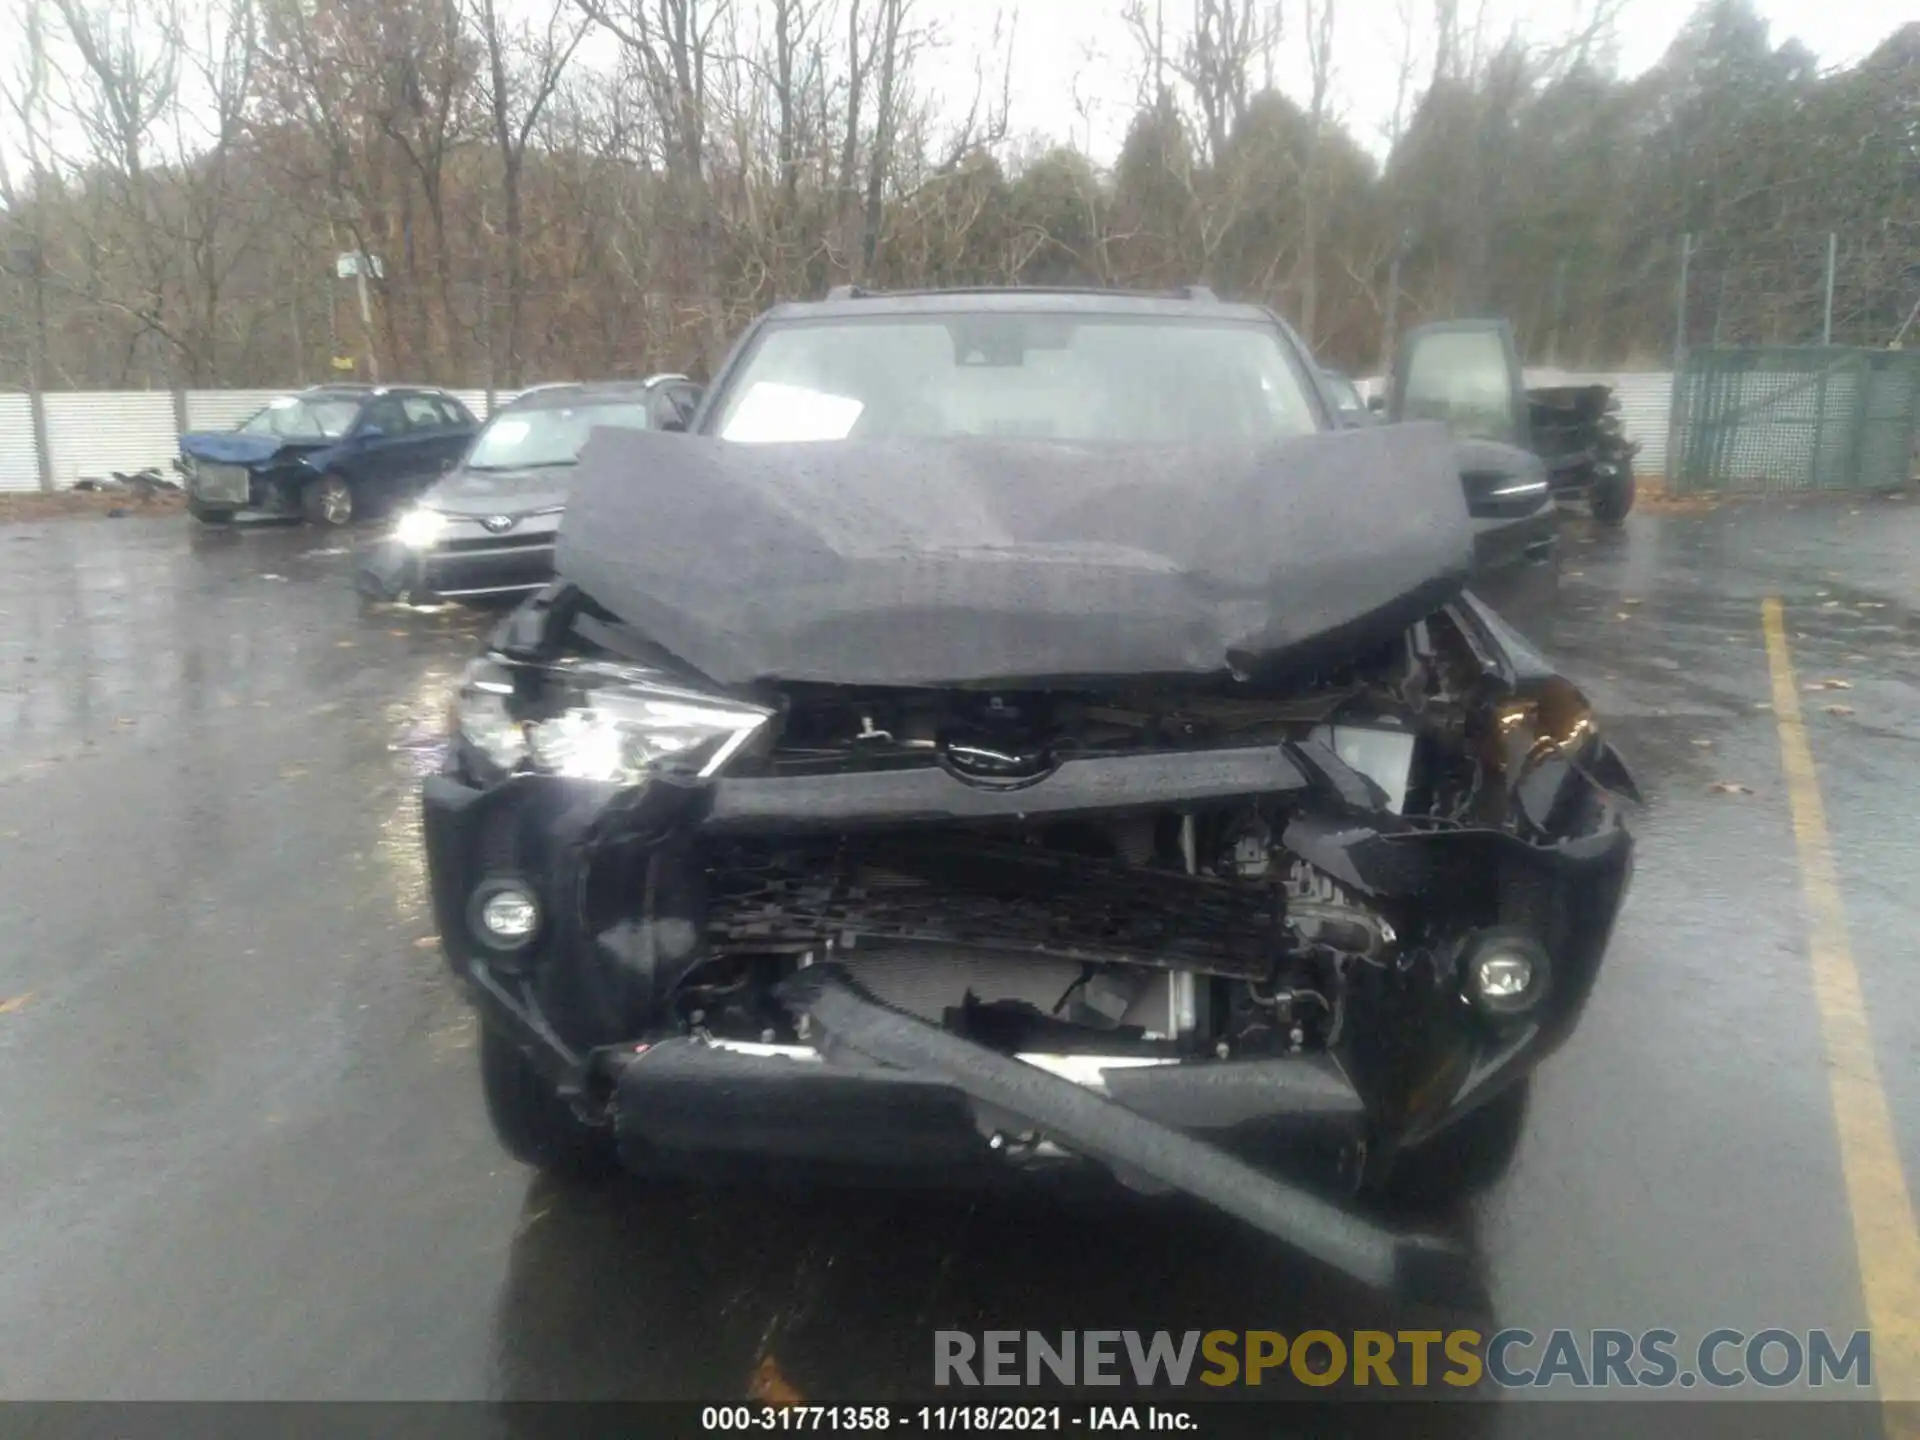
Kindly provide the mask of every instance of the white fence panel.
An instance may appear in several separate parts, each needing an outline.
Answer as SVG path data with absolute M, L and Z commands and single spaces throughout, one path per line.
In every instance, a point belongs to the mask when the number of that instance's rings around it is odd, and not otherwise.
M 28 394 L 17 392 L 0 393 L 0 492 L 38 490 L 40 478 L 33 432 L 31 402 Z
M 487 405 L 487 392 L 483 390 L 455 390 L 451 392 L 480 420 L 485 422 L 492 410 L 496 410 L 514 398 L 520 392 L 514 391 L 494 391 L 492 406 Z
M 1644 475 L 1662 476 L 1666 475 L 1673 375 L 1669 372 L 1617 375 L 1613 381 L 1621 408 L 1623 427 L 1628 438 L 1639 443 L 1641 450 L 1635 461 L 1636 471 Z
M 132 472 L 148 466 L 166 467 L 178 451 L 174 399 L 170 391 L 49 393 L 45 397 L 54 486 L 66 489 L 82 478 L 106 478 L 114 471 Z
M 221 431 L 234 429 L 274 399 L 290 392 L 281 390 L 193 390 L 186 393 L 187 428 L 193 431 Z

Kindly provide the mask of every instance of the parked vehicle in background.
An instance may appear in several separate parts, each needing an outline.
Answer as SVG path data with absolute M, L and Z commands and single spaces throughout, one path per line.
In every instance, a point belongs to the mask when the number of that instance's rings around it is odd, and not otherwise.
M 1639 446 L 1626 438 L 1610 386 L 1601 385 L 1527 389 L 1510 326 L 1505 321 L 1477 319 L 1440 322 L 1415 329 L 1403 340 L 1388 409 L 1393 418 L 1444 420 L 1461 439 L 1492 441 L 1529 450 L 1541 459 L 1556 503 L 1585 503 L 1595 518 L 1611 525 L 1621 522 L 1632 507 L 1636 488 L 1632 462 Z
M 1595 519 L 1615 525 L 1623 520 L 1634 504 L 1636 484 L 1633 463 L 1640 447 L 1625 435 L 1617 397 L 1610 385 L 1590 385 L 1532 388 L 1527 391 L 1534 449 L 1545 460 L 1556 499 L 1585 500 Z
M 246 511 L 337 526 L 409 499 L 456 462 L 479 428 L 472 414 L 452 392 L 430 387 L 326 385 L 278 397 L 231 432 L 191 432 L 180 437 L 189 512 L 204 522 L 225 522 Z
M 638 431 L 684 429 L 699 399 L 699 387 L 682 374 L 657 374 L 644 379 L 546 384 L 524 392 L 491 416 L 455 470 L 432 485 L 383 538 L 366 549 L 356 565 L 356 584 L 363 593 L 382 600 L 468 600 L 520 595 L 536 590 L 551 577 L 555 539 L 577 455 L 594 428 L 611 427 Z

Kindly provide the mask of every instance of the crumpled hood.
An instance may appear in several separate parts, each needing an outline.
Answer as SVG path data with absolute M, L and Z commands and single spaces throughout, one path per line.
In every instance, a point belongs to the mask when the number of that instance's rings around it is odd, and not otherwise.
M 330 440 L 291 441 L 275 436 L 234 432 L 188 432 L 180 437 L 180 448 L 183 454 L 210 461 L 255 466 L 279 458 L 293 458 L 331 447 L 339 442 Z
M 555 467 L 525 470 L 493 471 L 458 470 L 436 483 L 421 497 L 424 506 L 450 515 L 476 517 L 504 514 L 522 516 L 561 508 L 565 503 L 574 467 Z
M 1265 444 L 1141 447 L 972 438 L 750 445 L 648 432 L 596 430 L 581 454 L 557 548 L 556 571 L 629 626 L 723 685 L 783 680 L 880 685 L 1034 684 L 1254 670 L 1289 654 L 1383 642 L 1460 591 L 1473 563 L 1474 537 L 1446 428 L 1419 422 L 1331 432 Z

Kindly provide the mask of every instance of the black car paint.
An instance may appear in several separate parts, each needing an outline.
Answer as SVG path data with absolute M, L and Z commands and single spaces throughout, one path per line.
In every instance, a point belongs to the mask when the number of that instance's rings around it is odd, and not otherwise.
M 1076 1120 L 1049 1106 L 1071 1098 L 1054 1086 L 1025 1115 L 1124 1177 L 1142 1174 L 1208 1199 L 1374 1283 L 1403 1283 L 1400 1239 L 1353 1219 L 1345 1241 L 1299 1221 L 1299 1193 L 1264 1169 L 1249 1192 L 1229 1155 L 1269 1162 L 1304 1135 L 1328 1130 L 1358 1147 L 1370 1175 L 1510 1088 L 1571 1033 L 1597 973 L 1633 863 L 1625 812 L 1638 799 L 1619 755 L 1592 733 L 1554 749 L 1506 797 L 1511 826 L 1421 828 L 1380 807 L 1378 788 L 1317 743 L 1286 743 L 1254 752 L 1090 757 L 1020 790 L 986 790 L 939 769 L 827 777 L 726 776 L 697 782 L 665 777 L 631 788 L 532 774 L 501 775 L 456 736 L 446 768 L 423 784 L 423 820 L 431 893 L 445 956 L 481 1011 L 583 1114 L 610 1117 L 625 1147 L 705 1173 L 764 1175 L 784 1161 L 904 1169 L 941 1184 L 1036 1161 L 985 1139 L 985 1114 L 1005 1113 L 1004 1066 L 990 1066 L 998 1080 L 910 1069 L 818 1067 L 742 1055 L 630 1022 L 654 1013 L 696 958 L 702 901 L 695 846 L 723 833 L 838 831 L 905 821 L 929 829 L 985 815 L 1022 816 L 1039 810 L 1110 815 L 1209 793 L 1195 765 L 1234 795 L 1283 792 L 1298 811 L 1283 845 L 1367 893 L 1413 900 L 1470 881 L 1513 894 L 1551 956 L 1553 981 L 1540 1008 L 1520 1023 L 1495 1024 L 1469 1007 L 1442 972 L 1384 976 L 1362 987 L 1356 1001 L 1375 1023 L 1352 1023 L 1338 1052 L 1117 1072 L 1110 1097 Z M 1462 593 L 1447 609 L 1495 694 L 1524 695 L 1566 683 L 1481 601 Z M 559 655 L 595 604 L 563 580 L 514 612 L 496 630 L 489 649 L 528 677 Z M 546 918 L 530 949 L 506 956 L 478 941 L 469 908 L 477 887 L 504 874 L 533 882 Z M 616 850 L 646 878 L 612 913 L 588 913 L 589 880 L 600 857 Z M 708 392 L 691 428 L 701 431 L 755 333 L 747 332 Z M 847 1029 L 884 1021 L 856 993 L 840 992 Z M 782 996 L 797 1017 L 819 1002 L 819 982 Z M 1119 1107 L 1132 1140 L 1109 1143 L 1103 1122 Z M 1513 522 L 1492 516 L 1485 534 L 1513 533 Z
M 1519 596 L 1530 592 L 1539 573 L 1551 571 L 1557 558 L 1559 522 L 1551 494 L 1545 494 L 1530 506 L 1486 506 L 1473 491 L 1472 465 L 1463 458 L 1463 486 L 1469 489 L 1469 511 L 1476 525 L 1476 588 L 1496 596 Z M 1351 428 L 1368 422 L 1349 418 L 1339 405 L 1336 390 L 1302 338 L 1281 315 L 1263 306 L 1212 304 L 1208 309 L 1217 316 L 1272 326 L 1313 407 L 1321 429 Z M 803 320 L 819 306 L 778 305 L 761 314 L 740 334 L 708 386 L 686 428 L 695 435 L 708 434 L 713 418 L 727 404 L 730 386 L 769 326 Z M 1114 302 L 1114 292 L 1054 292 L 1016 289 L 991 293 L 997 303 L 1038 310 L 1097 312 Z M 842 302 L 853 315 L 865 310 L 936 314 L 952 303 L 949 291 L 886 296 Z M 1478 448 L 1482 476 L 1505 471 L 1522 478 L 1541 474 L 1540 462 L 1521 445 L 1517 433 L 1502 455 L 1502 447 L 1482 444 Z M 1144 296 L 1128 295 L 1142 310 L 1180 313 L 1180 301 L 1156 303 Z M 1400 349 L 1395 373 L 1398 378 L 1421 331 L 1415 330 Z M 1486 328 L 1501 322 L 1441 322 L 1423 329 Z M 1518 359 L 1510 359 L 1516 400 L 1525 414 Z M 1396 379 L 1390 394 L 1397 399 L 1405 387 Z
M 1318 1223 L 1289 1223 L 1304 1198 L 1264 1169 L 1254 1185 L 1242 1162 L 1267 1167 L 1306 1141 L 1355 1146 L 1372 1173 L 1506 1090 L 1565 1039 L 1585 1005 L 1631 872 L 1631 838 L 1618 818 L 1636 795 L 1617 754 L 1592 737 L 1572 752 L 1543 762 L 1511 801 L 1538 838 L 1557 826 L 1580 833 L 1555 842 L 1490 827 L 1431 831 L 1369 806 L 1371 784 L 1320 745 L 1082 759 L 1031 790 L 984 791 L 938 769 L 864 774 L 851 786 L 818 777 L 723 776 L 702 783 L 659 780 L 635 789 L 530 774 L 475 780 L 475 756 L 457 749 L 451 765 L 425 782 L 422 805 L 432 902 L 447 959 L 490 1024 L 536 1061 L 559 1093 L 609 1108 L 623 1145 L 647 1163 L 712 1178 L 888 1172 L 942 1185 L 1000 1178 L 1026 1162 L 987 1135 L 986 1115 L 1012 1113 L 1082 1154 L 1209 1199 L 1373 1283 L 1406 1282 L 1389 1262 L 1404 1240 L 1365 1224 L 1330 1253 Z M 1299 812 L 1284 845 L 1364 893 L 1404 902 L 1487 880 L 1515 895 L 1552 959 L 1553 983 L 1541 1008 L 1516 1025 L 1493 1025 L 1464 1005 L 1443 968 L 1370 976 L 1354 992 L 1343 1044 L 1326 1056 L 1294 1055 L 1118 1071 L 1098 1112 L 1108 1123 L 1078 1130 L 1053 1107 L 1066 1093 L 1036 1080 L 1046 1105 L 1010 1106 L 1001 1080 L 976 1085 L 968 1072 L 854 1069 L 743 1057 L 647 1025 L 696 958 L 702 903 L 697 845 L 730 832 L 845 832 L 907 820 L 922 828 L 996 815 L 1112 814 L 1213 794 L 1284 793 Z M 502 873 L 534 881 L 548 921 L 532 950 L 505 957 L 476 942 L 469 897 Z M 1453 613 L 1476 633 L 1490 682 L 1520 689 L 1555 681 L 1518 637 L 1509 655 L 1497 620 L 1466 598 Z M 643 858 L 645 884 L 617 914 L 590 914 L 586 901 L 604 857 Z M 535 655 L 551 637 L 509 620 L 495 640 Z M 1007 1062 L 978 1058 L 1004 1080 Z

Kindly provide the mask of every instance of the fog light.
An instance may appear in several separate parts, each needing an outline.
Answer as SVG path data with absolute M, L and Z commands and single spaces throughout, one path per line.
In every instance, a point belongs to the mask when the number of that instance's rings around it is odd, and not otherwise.
M 1515 999 L 1524 994 L 1533 982 L 1533 964 L 1531 958 L 1519 953 L 1496 952 L 1479 957 L 1475 964 L 1474 983 L 1479 994 L 1487 999 L 1505 1001 Z
M 541 917 L 538 901 L 526 886 L 517 881 L 499 880 L 486 883 L 475 891 L 469 906 L 470 924 L 477 937 L 490 948 L 503 951 L 519 950 L 530 942 L 539 928 Z
M 1503 1017 L 1519 1015 L 1535 1008 L 1546 993 L 1549 970 L 1546 952 L 1532 937 L 1516 930 L 1494 930 L 1483 932 L 1469 943 L 1463 956 L 1463 989 L 1469 1002 L 1487 1014 Z

